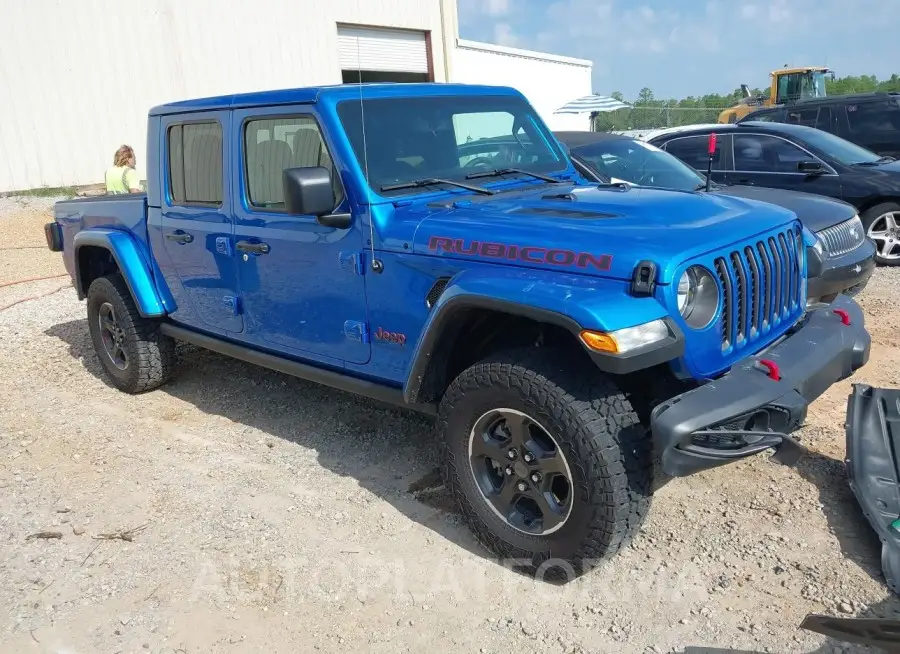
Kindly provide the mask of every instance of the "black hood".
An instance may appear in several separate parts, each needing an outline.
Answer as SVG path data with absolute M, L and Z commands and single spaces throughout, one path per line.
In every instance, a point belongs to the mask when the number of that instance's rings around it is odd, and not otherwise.
M 814 232 L 827 228 L 852 218 L 857 212 L 855 208 L 846 202 L 823 196 L 800 192 L 752 186 L 735 185 L 721 187 L 712 192 L 740 198 L 770 203 L 787 209 L 795 213 L 803 225 Z

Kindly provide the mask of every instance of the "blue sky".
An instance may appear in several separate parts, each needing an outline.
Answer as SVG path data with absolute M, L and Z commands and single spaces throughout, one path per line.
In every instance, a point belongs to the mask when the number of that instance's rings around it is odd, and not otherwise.
M 786 65 L 827 65 L 839 75 L 875 74 L 880 80 L 900 71 L 900 57 L 897 53 L 900 0 L 458 0 L 460 37 L 593 60 L 594 91 L 605 95 L 617 90 L 632 100 L 643 86 L 650 87 L 658 98 L 730 92 L 744 82 L 753 87 L 765 87 L 770 70 Z

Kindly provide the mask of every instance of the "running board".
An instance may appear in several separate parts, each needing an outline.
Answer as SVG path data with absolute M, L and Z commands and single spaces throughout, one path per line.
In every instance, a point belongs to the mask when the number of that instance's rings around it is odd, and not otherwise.
M 160 327 L 162 333 L 175 339 L 246 362 L 340 390 L 429 415 L 436 416 L 436 404 L 423 404 L 411 405 L 404 401 L 402 389 L 384 385 L 342 374 L 250 348 L 168 323 L 163 323 Z

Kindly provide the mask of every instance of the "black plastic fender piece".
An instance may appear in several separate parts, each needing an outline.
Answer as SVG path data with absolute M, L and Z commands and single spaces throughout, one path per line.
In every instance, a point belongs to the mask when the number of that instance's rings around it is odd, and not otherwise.
M 861 384 L 854 384 L 848 403 L 845 427 L 846 433 L 846 466 L 851 488 L 868 521 L 882 542 L 881 564 L 886 583 L 895 594 L 900 594 L 900 532 L 891 525 L 900 518 L 900 431 L 900 390 L 876 388 Z
M 889 652 L 900 652 L 900 620 L 885 618 L 846 618 L 815 614 L 809 614 L 801 624 L 801 628 L 845 642 L 880 648 Z

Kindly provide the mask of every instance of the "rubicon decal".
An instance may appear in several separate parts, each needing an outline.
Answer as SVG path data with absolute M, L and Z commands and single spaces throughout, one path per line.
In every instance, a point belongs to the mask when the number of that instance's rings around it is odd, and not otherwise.
M 428 250 L 435 252 L 442 252 L 468 256 L 517 261 L 534 264 L 544 264 L 556 266 L 575 266 L 581 268 L 593 268 L 600 271 L 610 271 L 613 256 L 606 254 L 596 254 L 588 252 L 577 252 L 565 249 L 553 249 L 535 246 L 526 246 L 433 236 L 429 239 Z

